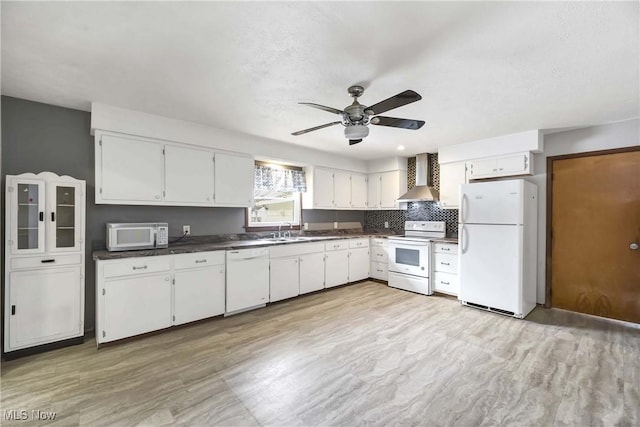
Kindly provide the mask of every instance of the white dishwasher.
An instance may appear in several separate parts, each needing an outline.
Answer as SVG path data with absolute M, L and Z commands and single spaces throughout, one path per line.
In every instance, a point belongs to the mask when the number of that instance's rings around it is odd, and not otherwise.
M 231 250 L 226 251 L 226 315 L 232 314 L 254 308 L 265 306 L 269 299 L 269 248 L 254 248 L 253 249 Z

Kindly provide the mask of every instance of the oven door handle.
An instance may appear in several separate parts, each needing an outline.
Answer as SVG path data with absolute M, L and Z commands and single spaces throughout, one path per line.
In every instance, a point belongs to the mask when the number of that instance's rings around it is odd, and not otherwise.
M 428 244 L 428 242 L 390 242 L 390 246 L 394 248 L 401 248 L 405 246 L 416 247 L 421 247 L 419 246 L 426 247 Z

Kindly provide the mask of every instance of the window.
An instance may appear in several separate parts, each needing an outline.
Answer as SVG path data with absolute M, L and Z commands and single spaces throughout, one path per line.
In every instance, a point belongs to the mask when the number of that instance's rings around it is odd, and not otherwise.
M 300 226 L 301 206 L 301 193 L 306 191 L 306 182 L 304 171 L 298 167 L 271 164 L 256 162 L 254 181 L 254 205 L 247 209 L 247 215 L 246 228 L 274 229 L 282 224 L 289 223 L 296 228 Z

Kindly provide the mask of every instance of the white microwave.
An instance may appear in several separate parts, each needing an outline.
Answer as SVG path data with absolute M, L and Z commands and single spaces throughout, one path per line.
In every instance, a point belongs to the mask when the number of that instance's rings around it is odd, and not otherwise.
M 108 251 L 120 251 L 146 249 L 164 248 L 168 247 L 168 223 L 107 223 L 106 228 L 107 235 L 106 244 Z

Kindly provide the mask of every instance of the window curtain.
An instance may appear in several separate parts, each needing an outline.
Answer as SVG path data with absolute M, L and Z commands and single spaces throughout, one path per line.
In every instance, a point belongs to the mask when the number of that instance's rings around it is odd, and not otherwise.
M 259 190 L 281 192 L 306 192 L 306 178 L 304 170 L 297 170 L 273 168 L 265 166 L 256 165 L 254 172 L 254 189 Z

